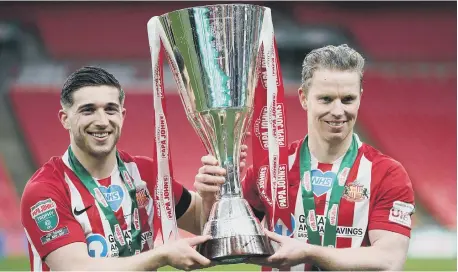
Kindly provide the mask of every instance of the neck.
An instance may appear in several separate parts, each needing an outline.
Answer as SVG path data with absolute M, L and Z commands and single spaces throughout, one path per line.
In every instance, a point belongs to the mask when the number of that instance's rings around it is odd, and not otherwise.
M 70 145 L 75 156 L 78 160 L 88 172 L 91 176 L 97 179 L 102 179 L 110 176 L 116 163 L 116 154 L 115 149 L 107 155 L 102 157 L 95 157 L 83 151 L 73 143 Z
M 320 137 L 315 133 L 311 132 L 313 133 L 309 133 L 308 142 L 309 148 L 312 155 L 317 158 L 320 163 L 328 163 L 330 164 L 335 162 L 339 158 L 344 155 L 351 145 L 353 132 L 349 133 L 346 138 L 341 141 L 328 141 Z

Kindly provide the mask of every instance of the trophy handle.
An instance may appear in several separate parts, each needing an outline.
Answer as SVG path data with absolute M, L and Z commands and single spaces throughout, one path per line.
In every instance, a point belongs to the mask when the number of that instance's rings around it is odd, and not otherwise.
M 155 199 L 157 204 L 156 217 L 159 218 L 161 223 L 160 228 L 162 235 L 163 242 L 166 243 L 172 240 L 179 239 L 179 235 L 177 225 L 175 214 L 175 209 L 172 186 L 172 170 L 171 165 L 168 132 L 165 108 L 165 95 L 163 83 L 163 64 L 162 55 L 163 49 L 161 41 L 161 37 L 159 17 L 155 16 L 150 19 L 147 24 L 148 39 L 149 41 L 152 66 L 153 90 L 155 125 L 155 149 L 157 169 L 157 185 Z

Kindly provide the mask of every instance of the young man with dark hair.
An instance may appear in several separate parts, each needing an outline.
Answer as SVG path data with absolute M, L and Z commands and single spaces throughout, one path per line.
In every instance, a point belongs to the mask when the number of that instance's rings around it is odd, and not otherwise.
M 154 270 L 166 265 L 186 270 L 210 266 L 210 261 L 198 253 L 192 246 L 205 242 L 210 237 L 198 236 L 173 242 L 154 248 L 153 239 L 155 228 L 153 221 L 154 214 L 157 210 L 153 199 L 157 173 L 156 166 L 153 160 L 147 157 L 133 156 L 116 148 L 116 144 L 120 136 L 126 112 L 124 105 L 125 94 L 115 77 L 103 69 L 95 67 L 84 67 L 68 77 L 61 91 L 61 109 L 58 114 L 62 126 L 69 131 L 70 145 L 62 156 L 52 158 L 33 175 L 26 186 L 21 201 L 21 218 L 29 241 L 31 269 L 35 271 L 50 270 Z M 199 235 L 201 230 L 201 199 L 199 195 L 184 188 L 180 183 L 172 180 L 175 203 L 175 211 L 178 227 Z M 123 257 L 121 258 L 101 258 L 103 257 Z

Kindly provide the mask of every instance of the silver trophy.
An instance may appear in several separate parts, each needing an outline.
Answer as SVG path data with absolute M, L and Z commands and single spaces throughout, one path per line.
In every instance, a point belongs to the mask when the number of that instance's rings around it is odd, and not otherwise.
M 148 24 L 149 36 L 154 31 L 161 34 L 160 38 L 176 82 L 189 121 L 200 137 L 207 151 L 218 159 L 220 165 L 227 170 L 226 181 L 222 186 L 217 201 L 212 208 L 209 219 L 202 233 L 213 238 L 197 248 L 201 254 L 217 263 L 239 263 L 250 257 L 268 256 L 275 253 L 259 222 L 253 213 L 247 201 L 243 198 L 240 180 L 240 146 L 251 119 L 255 89 L 258 78 L 257 73 L 260 63 L 258 58 L 264 14 L 267 8 L 253 5 L 237 4 L 221 4 L 183 9 L 155 17 L 157 26 L 152 26 L 152 20 Z

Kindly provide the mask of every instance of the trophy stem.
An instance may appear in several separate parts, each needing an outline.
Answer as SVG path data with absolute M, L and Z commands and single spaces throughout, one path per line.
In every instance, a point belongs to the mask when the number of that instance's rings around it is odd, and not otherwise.
M 248 116 L 251 111 L 250 107 L 246 106 L 222 108 L 210 109 L 204 112 L 198 113 L 202 121 L 202 126 L 207 133 L 208 142 L 212 148 L 207 151 L 215 156 L 219 162 L 220 166 L 226 169 L 226 181 L 221 187 L 220 193 L 218 197 L 228 196 L 233 197 L 238 197 L 242 196 L 240 180 L 240 152 L 241 140 Z
M 240 182 L 238 181 L 239 173 L 235 172 L 239 169 L 235 169 L 234 164 L 231 162 L 226 162 L 222 165 L 226 170 L 226 182 L 221 186 L 221 190 L 220 197 L 241 197 L 241 193 Z

